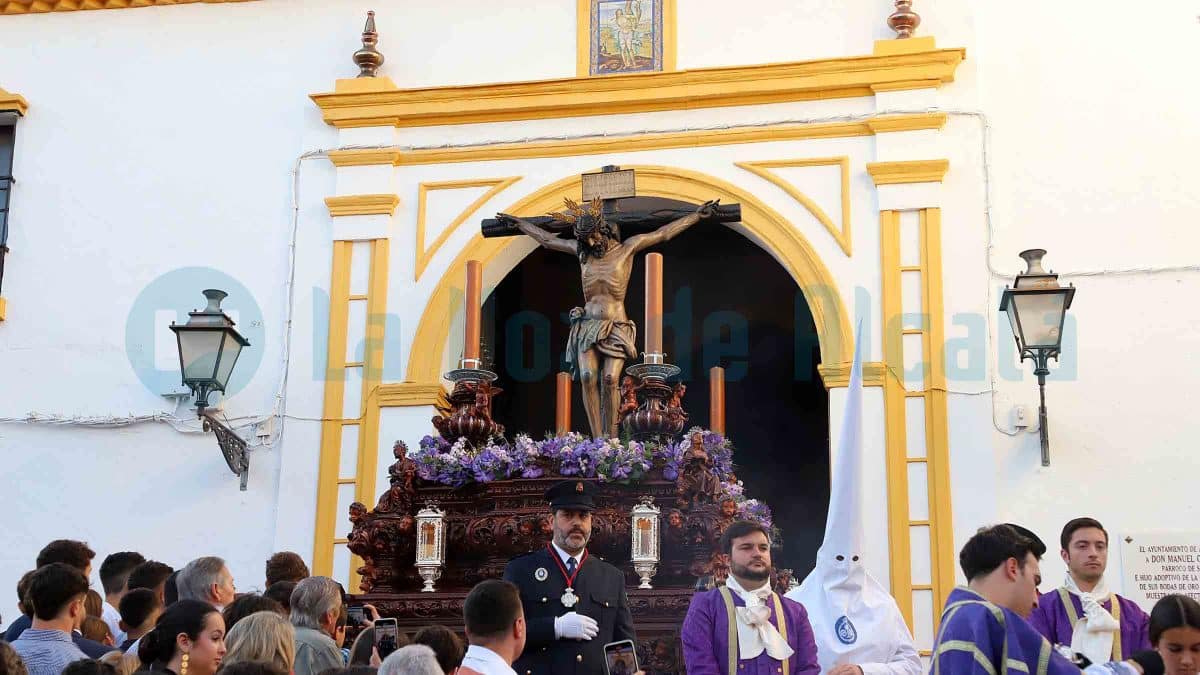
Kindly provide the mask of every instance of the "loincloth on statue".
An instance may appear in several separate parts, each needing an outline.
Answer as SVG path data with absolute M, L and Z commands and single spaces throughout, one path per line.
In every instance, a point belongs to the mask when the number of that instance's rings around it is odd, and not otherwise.
M 635 324 L 630 321 L 618 321 L 584 318 L 582 307 L 571 310 L 571 326 L 565 355 L 568 368 L 573 377 L 577 376 L 579 355 L 594 348 L 602 355 L 616 358 L 633 359 L 637 357 Z

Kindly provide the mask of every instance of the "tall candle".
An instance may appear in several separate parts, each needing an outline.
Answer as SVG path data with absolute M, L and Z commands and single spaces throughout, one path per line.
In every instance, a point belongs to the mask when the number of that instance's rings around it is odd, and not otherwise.
M 645 299 L 645 352 L 649 354 L 662 354 L 662 324 L 663 306 L 662 302 L 663 260 L 661 253 L 651 253 L 646 256 Z
M 556 377 L 556 395 L 555 424 L 556 436 L 562 436 L 568 434 L 571 430 L 571 374 L 564 372 L 559 372 Z
M 712 367 L 709 374 L 710 392 L 710 430 L 721 435 L 725 435 L 725 381 L 723 367 Z
M 481 333 L 481 315 L 482 267 L 480 261 L 474 260 L 468 260 L 466 266 L 465 326 L 463 359 L 478 361 L 480 353 Z M 479 363 L 472 363 L 471 367 L 479 367 Z

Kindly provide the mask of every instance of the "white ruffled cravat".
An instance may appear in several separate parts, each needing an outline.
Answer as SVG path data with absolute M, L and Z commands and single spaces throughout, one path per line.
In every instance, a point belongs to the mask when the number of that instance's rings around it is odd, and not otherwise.
M 726 581 L 726 586 L 746 603 L 746 607 L 736 607 L 736 622 L 738 637 L 739 658 L 743 660 L 756 658 L 765 650 L 770 657 L 781 661 L 792 656 L 794 651 L 770 620 L 770 609 L 764 602 L 773 595 L 768 583 L 753 591 L 745 590 L 731 574 Z
M 1102 607 L 1101 603 L 1110 597 L 1103 576 L 1091 592 L 1085 592 L 1080 589 L 1073 578 L 1068 574 L 1063 585 L 1066 590 L 1080 598 L 1084 613 L 1074 628 L 1071 645 L 1072 650 L 1085 656 L 1094 663 L 1104 663 L 1111 659 L 1114 640 L 1114 633 L 1120 629 L 1120 625 L 1109 612 Z

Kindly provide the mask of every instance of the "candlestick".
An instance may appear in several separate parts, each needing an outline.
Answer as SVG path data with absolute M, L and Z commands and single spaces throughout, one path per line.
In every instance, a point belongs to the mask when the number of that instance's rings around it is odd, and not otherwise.
M 710 369 L 709 379 L 710 387 L 710 430 L 721 435 L 725 434 L 725 386 L 724 369 L 718 366 Z
M 482 266 L 479 260 L 468 260 L 466 266 L 465 327 L 463 355 L 464 366 L 478 368 L 482 366 L 479 360 L 481 336 L 481 316 Z
M 646 256 L 645 300 L 645 363 L 662 363 L 662 324 L 663 306 L 662 301 L 663 259 L 661 253 L 651 253 Z
M 555 426 L 557 436 L 563 436 L 571 432 L 571 374 L 564 372 L 559 372 L 556 377 L 556 403 Z

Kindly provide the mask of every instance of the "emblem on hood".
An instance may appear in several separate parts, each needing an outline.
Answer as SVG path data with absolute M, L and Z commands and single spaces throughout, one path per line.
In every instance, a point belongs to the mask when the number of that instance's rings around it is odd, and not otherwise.
M 858 635 L 854 626 L 848 617 L 842 615 L 835 623 L 835 632 L 839 641 L 846 645 L 851 645 L 857 642 Z

